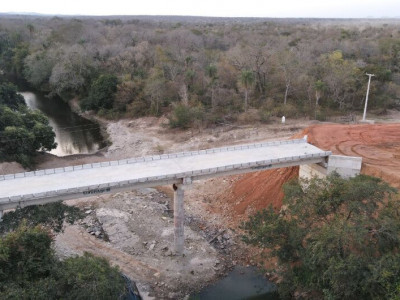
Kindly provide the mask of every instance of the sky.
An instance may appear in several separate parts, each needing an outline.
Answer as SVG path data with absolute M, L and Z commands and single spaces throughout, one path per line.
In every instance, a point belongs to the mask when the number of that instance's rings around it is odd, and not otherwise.
M 1 0 L 0 12 L 14 12 L 25 13 L 30 12 L 46 14 L 73 15 L 179 15 L 202 16 L 231 17 L 262 17 L 285 18 L 299 17 L 310 18 L 365 18 L 400 17 L 400 0 L 243 0 L 169 0 L 56 0 Z

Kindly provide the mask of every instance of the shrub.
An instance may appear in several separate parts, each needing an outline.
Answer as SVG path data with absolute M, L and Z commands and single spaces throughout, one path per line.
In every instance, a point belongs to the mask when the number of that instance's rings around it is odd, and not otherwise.
M 6 232 L 15 230 L 24 223 L 29 226 L 32 227 L 36 226 L 40 224 L 50 228 L 56 232 L 62 231 L 64 221 L 69 223 L 73 223 L 84 216 L 80 209 L 72 206 L 68 206 L 60 202 L 55 202 L 43 205 L 34 205 L 16 209 L 15 211 L 11 211 L 4 214 L 2 222 L 0 222 L 0 234 Z
M 288 118 L 292 118 L 299 117 L 300 111 L 293 105 L 289 103 L 285 105 L 281 104 L 276 106 L 272 109 L 271 114 L 273 116 L 280 117 L 284 116 Z
M 174 108 L 169 119 L 169 123 L 172 128 L 178 128 L 185 129 L 191 127 L 195 121 L 199 121 L 203 120 L 204 116 L 204 110 L 200 107 L 191 107 L 180 104 L 179 104 L 174 107 Z
M 23 224 L 13 232 L 0 239 L 0 299 L 7 299 L 75 299 L 127 299 L 124 280 L 117 267 L 113 267 L 104 259 L 95 257 L 87 253 L 80 257 L 72 257 L 62 261 L 58 261 L 51 247 L 52 239 L 51 234 L 40 227 L 30 228 Z
M 278 258 L 279 267 L 272 270 L 282 279 L 278 287 L 281 298 L 291 298 L 298 292 L 304 292 L 307 299 L 399 299 L 400 295 L 400 255 L 398 250 L 400 245 L 400 203 L 394 196 L 396 191 L 378 178 L 362 175 L 347 180 L 340 178 L 336 173 L 324 179 L 315 178 L 310 181 L 294 181 L 284 186 L 284 208 L 278 213 L 271 207 L 254 215 L 242 226 L 246 233 L 244 239 L 247 243 L 270 249 L 270 255 Z

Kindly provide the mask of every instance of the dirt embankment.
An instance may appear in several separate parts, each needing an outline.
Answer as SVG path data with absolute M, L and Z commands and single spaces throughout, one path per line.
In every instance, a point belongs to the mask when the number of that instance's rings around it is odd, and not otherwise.
M 359 156 L 363 158 L 361 173 L 382 178 L 396 188 L 400 188 L 400 123 L 393 124 L 359 125 L 326 124 L 311 126 L 292 137 L 300 138 L 308 134 L 308 142 L 324 150 L 329 150 L 338 155 Z M 282 189 L 283 184 L 292 178 L 298 176 L 298 167 L 265 171 L 236 177 L 229 191 L 218 199 L 219 204 L 226 208 L 234 220 L 240 221 L 256 211 L 268 207 L 271 203 L 273 207 L 278 208 L 282 205 L 283 194 Z
M 289 168 L 276 169 L 253 173 L 236 176 L 233 176 L 231 180 L 232 184 L 225 192 L 215 199 L 215 202 L 209 205 L 214 206 L 216 211 L 224 215 L 225 221 L 231 226 L 235 227 L 252 215 L 258 211 L 271 205 L 278 210 L 282 204 L 283 194 L 282 185 L 293 178 L 298 177 L 299 171 L 299 167 L 291 167 Z

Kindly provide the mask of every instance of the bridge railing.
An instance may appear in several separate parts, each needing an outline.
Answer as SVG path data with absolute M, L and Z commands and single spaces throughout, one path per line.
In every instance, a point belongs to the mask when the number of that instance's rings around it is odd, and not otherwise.
M 276 141 L 262 143 L 258 143 L 234 146 L 215 148 L 205 150 L 201 150 L 182 152 L 167 154 L 156 155 L 132 158 L 115 161 L 110 161 L 87 164 L 57 168 L 48 169 L 4 175 L 0 175 L 0 181 L 5 180 L 10 180 L 20 178 L 55 174 L 80 170 L 121 165 L 134 163 L 176 158 L 190 156 L 200 155 L 223 152 L 243 150 L 288 144 L 297 144 L 307 142 L 303 139 L 296 139 L 292 140 Z
M 327 151 L 316 154 L 308 154 L 289 157 L 281 159 L 272 159 L 254 162 L 233 164 L 221 167 L 211 168 L 193 170 L 187 172 L 156 176 L 137 178 L 130 180 L 101 184 L 54 190 L 38 193 L 7 197 L 0 198 L 0 207 L 16 203 L 38 199 L 50 198 L 60 196 L 71 194 L 82 194 L 88 196 L 99 193 L 108 192 L 112 189 L 117 188 L 133 187 L 145 183 L 158 183 L 155 185 L 162 185 L 162 183 L 177 181 L 184 178 L 194 178 L 220 173 L 224 173 L 235 170 L 238 171 L 242 170 L 257 171 L 274 167 L 274 166 L 278 167 L 283 164 L 289 164 L 292 162 L 296 162 L 296 164 L 301 164 L 302 160 L 306 162 L 313 159 L 323 158 L 329 156 L 332 152 Z M 44 172 L 39 174 L 44 175 L 49 173 Z M 101 165 L 96 164 L 96 167 L 101 167 Z M 83 165 L 81 169 L 84 169 Z

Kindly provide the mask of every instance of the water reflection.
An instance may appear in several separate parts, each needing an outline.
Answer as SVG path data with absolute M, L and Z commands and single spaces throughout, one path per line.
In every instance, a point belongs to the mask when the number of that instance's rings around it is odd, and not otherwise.
M 49 118 L 49 122 L 53 129 L 56 135 L 55 139 L 58 145 L 56 149 L 54 149 L 49 153 L 59 156 L 65 156 L 75 154 L 87 154 L 96 152 L 103 144 L 99 126 L 91 121 L 87 120 L 72 112 L 68 104 L 60 99 L 56 98 L 49 99 L 38 93 L 27 91 L 19 93 L 24 97 L 27 104 L 31 109 L 38 109 L 44 113 Z

